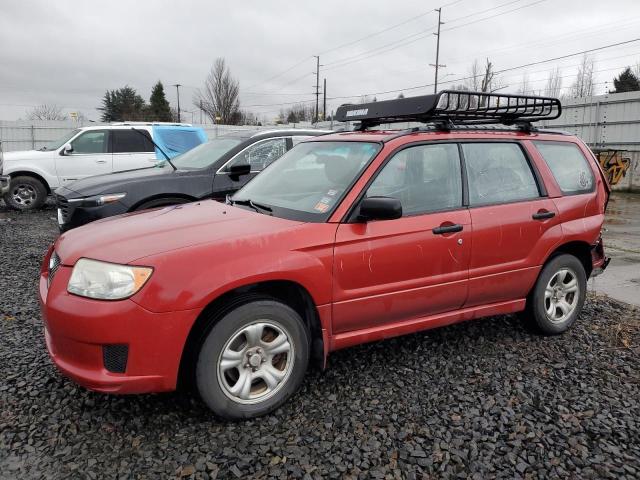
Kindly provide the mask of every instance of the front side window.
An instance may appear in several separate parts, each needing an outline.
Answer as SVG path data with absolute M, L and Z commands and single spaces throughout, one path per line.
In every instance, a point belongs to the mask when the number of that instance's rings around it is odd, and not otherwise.
M 140 129 L 136 130 L 114 130 L 111 132 L 113 153 L 134 153 L 153 152 L 155 147 L 151 141 L 150 135 L 147 130 Z
M 320 222 L 325 221 L 369 163 L 380 150 L 380 144 L 367 142 L 329 141 L 325 142 L 307 142 L 299 144 L 235 194 L 232 200 L 241 205 L 249 201 L 269 207 L 275 216 L 299 220 Z
M 82 134 L 72 141 L 73 154 L 100 154 L 108 152 L 108 136 L 109 132 L 105 130 L 93 130 L 91 131 L 87 131 Z
M 392 158 L 383 168 L 369 187 L 366 193 L 366 197 L 377 196 L 393 197 L 401 201 L 404 216 L 462 207 L 462 183 L 461 168 L 457 144 L 435 144 L 416 146 L 404 149 L 397 153 Z
M 489 143 L 466 143 L 462 145 L 467 171 L 469 187 L 469 201 L 471 206 L 519 201 L 536 198 L 540 196 L 539 190 L 530 166 L 520 146 L 514 143 Z
M 228 172 L 231 166 L 236 165 L 247 164 L 251 166 L 251 171 L 261 171 L 274 161 L 282 156 L 286 151 L 286 137 L 279 137 L 260 141 L 248 147 L 229 162 L 221 172 Z
M 594 184 L 594 178 L 593 173 L 586 159 L 577 145 L 572 143 L 535 141 L 534 143 L 536 147 L 552 172 L 561 190 L 565 194 L 571 194 L 592 192 Z

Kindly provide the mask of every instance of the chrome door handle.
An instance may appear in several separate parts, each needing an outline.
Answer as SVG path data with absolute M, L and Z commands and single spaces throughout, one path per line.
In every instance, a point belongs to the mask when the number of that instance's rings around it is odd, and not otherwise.
M 105 164 L 108 162 L 105 160 L 95 160 L 95 163 L 101 164 Z

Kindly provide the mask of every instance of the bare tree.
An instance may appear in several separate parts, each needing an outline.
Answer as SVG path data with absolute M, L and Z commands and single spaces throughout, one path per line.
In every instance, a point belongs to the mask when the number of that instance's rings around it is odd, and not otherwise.
M 545 96 L 559 98 L 561 93 L 562 87 L 562 77 L 560 68 L 557 65 L 549 74 L 545 88 L 544 92 Z
M 61 108 L 54 104 L 42 104 L 35 107 L 30 111 L 28 113 L 28 118 L 31 120 L 65 120 L 66 116 L 62 112 Z
M 475 59 L 469 71 L 469 78 L 465 82 L 465 86 L 468 90 L 491 93 L 504 88 L 504 86 L 498 75 L 495 71 L 493 63 L 487 58 L 484 66 L 480 66 L 479 61 Z M 480 99 L 481 106 L 484 106 L 485 97 Z M 473 104 L 473 99 L 471 99 Z
M 517 93 L 520 94 L 524 95 L 532 93 L 531 82 L 530 84 L 529 76 L 527 72 L 526 71 L 523 75 L 522 80 L 518 89 L 517 88 Z
M 575 97 L 583 97 L 592 96 L 594 92 L 594 62 L 593 58 L 585 54 L 582 59 L 576 78 L 570 89 L 571 95 Z
M 202 109 L 209 118 L 215 123 L 231 124 L 240 121 L 239 106 L 239 83 L 231 74 L 223 58 L 217 58 L 208 75 L 203 89 L 196 92 L 194 99 L 194 105 Z

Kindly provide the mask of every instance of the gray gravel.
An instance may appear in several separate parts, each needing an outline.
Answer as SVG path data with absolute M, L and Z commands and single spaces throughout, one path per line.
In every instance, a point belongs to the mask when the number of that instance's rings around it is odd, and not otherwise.
M 341 351 L 331 356 L 328 371 L 311 370 L 300 392 L 274 414 L 250 422 L 224 423 L 214 417 L 197 398 L 181 393 L 119 397 L 92 393 L 74 385 L 56 372 L 45 351 L 36 293 L 37 279 L 42 253 L 56 236 L 55 213 L 51 206 L 40 212 L 23 214 L 8 212 L 0 205 L 0 464 L 1 478 L 157 478 L 161 477 L 228 478 L 640 478 L 640 313 L 605 298 L 590 298 L 578 324 L 564 337 L 545 338 L 530 334 L 514 316 L 496 317 Z

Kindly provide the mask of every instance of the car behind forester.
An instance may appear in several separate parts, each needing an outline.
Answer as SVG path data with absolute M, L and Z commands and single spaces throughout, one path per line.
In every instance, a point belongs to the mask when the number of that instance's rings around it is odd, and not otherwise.
M 239 131 L 216 138 L 168 161 L 159 162 L 155 167 L 137 169 L 119 173 L 96 176 L 74 182 L 55 191 L 55 197 L 58 209 L 58 221 L 61 232 L 99 219 L 129 212 L 185 203 L 206 198 L 221 200 L 234 193 L 261 171 L 300 141 L 329 132 L 311 129 L 282 129 L 265 131 Z
M 270 412 L 293 394 L 301 383 L 311 357 L 321 361 L 336 349 L 486 316 L 519 312 L 544 335 L 564 332 L 577 320 L 585 300 L 587 278 L 607 267 L 600 233 L 610 188 L 586 144 L 571 135 L 534 128 L 533 121 L 559 116 L 560 101 L 548 98 L 443 91 L 436 95 L 339 107 L 337 119 L 360 121 L 359 131 L 317 137 L 298 145 L 232 197 L 230 204 L 203 201 L 103 220 L 62 235 L 46 254 L 39 282 L 47 349 L 61 372 L 89 389 L 112 393 L 158 392 L 193 383 L 211 410 L 226 418 L 245 418 Z M 428 124 L 404 131 L 375 131 L 370 128 L 382 123 L 409 120 Z M 478 123 L 501 123 L 508 125 L 484 127 Z

